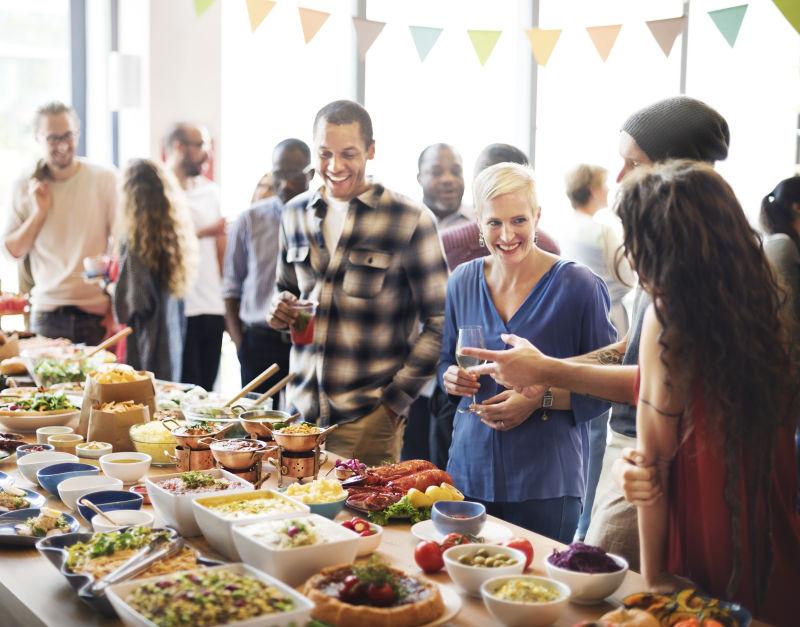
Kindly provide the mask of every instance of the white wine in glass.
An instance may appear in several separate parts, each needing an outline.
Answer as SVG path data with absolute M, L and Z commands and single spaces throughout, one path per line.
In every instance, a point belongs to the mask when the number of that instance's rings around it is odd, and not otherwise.
M 478 326 L 465 326 L 459 328 L 459 332 L 456 350 L 456 361 L 459 367 L 465 369 L 475 366 L 481 365 L 486 361 L 476 357 L 468 356 L 462 354 L 461 349 L 466 347 L 475 348 L 485 348 L 482 327 Z M 474 394 L 472 396 L 472 404 L 476 403 L 476 398 Z M 459 412 L 469 413 L 468 410 L 458 409 Z

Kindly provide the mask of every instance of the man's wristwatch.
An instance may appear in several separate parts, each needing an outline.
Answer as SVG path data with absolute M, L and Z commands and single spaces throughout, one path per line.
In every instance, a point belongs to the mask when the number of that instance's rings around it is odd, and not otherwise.
M 541 420 L 546 421 L 548 418 L 548 410 L 552 407 L 554 398 L 552 390 L 552 387 L 548 387 L 543 394 L 542 405 L 543 412 Z

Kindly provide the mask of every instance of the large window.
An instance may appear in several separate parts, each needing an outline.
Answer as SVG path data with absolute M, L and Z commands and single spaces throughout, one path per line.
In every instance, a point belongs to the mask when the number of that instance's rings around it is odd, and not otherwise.
M 3 203 L 3 221 L 8 209 L 11 187 L 15 178 L 27 168 L 31 168 L 39 153 L 33 134 L 32 122 L 35 109 L 46 101 L 58 99 L 69 102 L 70 94 L 69 41 L 69 3 L 65 0 L 4 0 L 0 5 L 0 173 L 0 197 Z M 0 276 L 3 290 L 15 290 L 17 286 L 17 266 L 1 261 L 2 269 Z

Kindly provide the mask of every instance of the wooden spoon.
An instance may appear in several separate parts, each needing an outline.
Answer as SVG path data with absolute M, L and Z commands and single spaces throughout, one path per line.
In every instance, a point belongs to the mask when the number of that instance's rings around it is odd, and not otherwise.
M 125 337 L 129 335 L 133 332 L 133 328 L 127 327 L 107 339 L 93 349 L 93 350 L 86 354 L 86 357 L 90 357 L 115 344 Z
M 230 407 L 235 402 L 279 371 L 280 367 L 276 364 L 273 364 L 260 374 L 241 389 L 237 394 L 224 404 L 224 407 Z
M 82 497 L 78 503 L 85 506 L 107 521 L 109 525 L 116 526 L 120 526 L 116 523 L 92 502 Z
M 281 390 L 296 377 L 296 373 L 290 373 L 254 401 L 254 406 L 258 406 L 277 393 Z

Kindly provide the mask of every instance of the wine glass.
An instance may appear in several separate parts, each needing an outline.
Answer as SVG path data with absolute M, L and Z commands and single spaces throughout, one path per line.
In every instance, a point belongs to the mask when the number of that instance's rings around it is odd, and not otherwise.
M 482 327 L 478 326 L 465 326 L 459 328 L 459 332 L 456 350 L 456 361 L 459 367 L 465 369 L 483 364 L 485 360 L 476 357 L 464 355 L 460 352 L 463 347 L 481 348 L 485 348 Z M 467 409 L 459 409 L 458 411 L 464 413 L 470 413 Z M 476 400 L 475 393 L 472 396 L 472 404 L 475 404 Z

